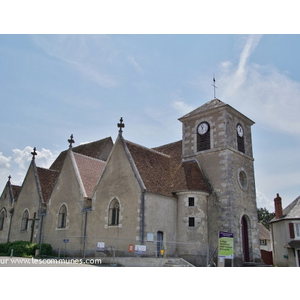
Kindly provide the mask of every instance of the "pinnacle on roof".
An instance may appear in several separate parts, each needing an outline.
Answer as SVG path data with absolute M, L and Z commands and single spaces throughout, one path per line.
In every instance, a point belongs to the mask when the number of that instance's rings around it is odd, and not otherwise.
M 122 134 L 123 130 L 121 129 L 125 127 L 125 124 L 123 123 L 123 119 L 121 116 L 120 121 L 121 122 L 116 125 L 119 127 L 119 134 Z
M 69 144 L 69 148 L 72 148 L 72 144 L 75 143 L 74 139 L 73 138 L 73 134 L 71 134 L 70 139 L 68 139 Z

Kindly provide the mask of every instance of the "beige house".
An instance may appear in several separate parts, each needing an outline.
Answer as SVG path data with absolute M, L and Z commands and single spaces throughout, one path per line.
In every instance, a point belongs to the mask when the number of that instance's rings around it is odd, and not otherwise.
M 252 121 L 230 106 L 215 98 L 179 119 L 182 124 L 182 140 L 151 149 L 123 139 L 123 119 L 118 123 L 119 133 L 114 144 L 110 137 L 94 142 L 74 147 L 73 135 L 69 140 L 69 149 L 61 153 L 48 170 L 35 166 L 35 151 L 17 201 L 13 204 L 14 210 L 11 227 L 11 240 L 22 239 L 50 243 L 56 253 L 77 256 L 118 256 L 181 257 L 198 266 L 218 264 L 218 231 L 233 233 L 234 239 L 233 265 L 240 266 L 245 262 L 260 261 L 260 256 L 251 132 Z M 9 205 L 1 198 L 0 207 L 7 211 Z
M 273 265 L 272 247 L 271 240 L 271 235 L 269 230 L 261 223 L 259 223 L 259 233 L 260 247 L 261 255 L 262 259 L 266 265 Z
M 275 204 L 275 217 L 270 222 L 271 240 L 272 238 L 273 257 L 274 265 L 282 267 L 300 267 L 300 197 L 296 198 L 293 202 L 284 209 L 282 209 L 282 200 L 278 193 L 277 196 L 274 200 Z
M 268 251 L 272 251 L 271 239 L 270 235 L 270 231 L 261 223 L 259 223 L 259 231 L 260 249 L 263 250 Z

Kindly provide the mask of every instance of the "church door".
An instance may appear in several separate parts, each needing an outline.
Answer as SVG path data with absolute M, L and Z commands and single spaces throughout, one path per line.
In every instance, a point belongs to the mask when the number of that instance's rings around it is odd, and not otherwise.
M 157 233 L 157 257 L 161 257 L 161 251 L 163 247 L 163 232 L 159 231 Z
M 244 262 L 248 262 L 250 261 L 249 254 L 249 247 L 248 230 L 248 226 L 246 216 L 243 216 L 241 221 L 242 229 L 242 241 L 244 257 Z

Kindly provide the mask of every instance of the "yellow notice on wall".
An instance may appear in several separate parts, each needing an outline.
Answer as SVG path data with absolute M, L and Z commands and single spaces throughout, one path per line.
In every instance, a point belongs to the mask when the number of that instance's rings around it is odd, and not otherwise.
M 234 242 L 233 233 L 219 231 L 219 242 L 218 246 L 219 250 L 219 255 L 217 256 L 228 259 L 233 259 L 234 255 Z

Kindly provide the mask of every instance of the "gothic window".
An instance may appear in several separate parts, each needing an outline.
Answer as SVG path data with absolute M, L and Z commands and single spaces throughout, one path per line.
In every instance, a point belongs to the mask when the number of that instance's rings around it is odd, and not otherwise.
M 109 209 L 109 225 L 113 226 L 115 225 L 119 225 L 119 214 L 120 208 L 119 201 L 117 199 L 113 199 L 110 204 Z
M 28 227 L 29 215 L 29 213 L 27 209 L 23 212 L 21 223 L 21 231 L 27 231 Z
M 198 126 L 197 133 L 197 151 L 202 151 L 210 149 L 210 127 L 208 123 L 207 122 L 203 122 Z
M 4 226 L 5 214 L 5 209 L 2 209 L 1 213 L 0 214 L 0 231 L 2 231 Z
M 64 204 L 60 207 L 58 217 L 58 228 L 66 228 L 67 212 L 67 208 L 65 204 Z

